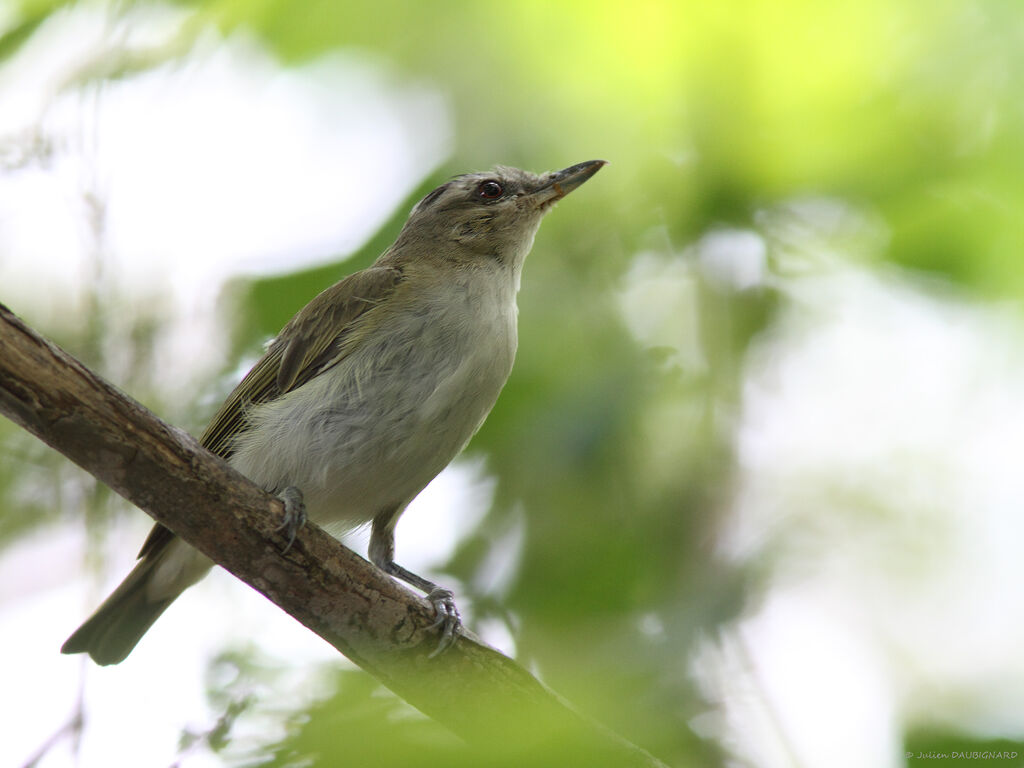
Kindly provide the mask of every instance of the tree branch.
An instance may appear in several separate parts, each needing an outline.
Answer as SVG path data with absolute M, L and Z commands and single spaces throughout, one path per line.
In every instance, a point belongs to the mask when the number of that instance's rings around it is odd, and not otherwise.
M 464 631 L 451 650 L 437 658 L 427 659 L 438 640 L 431 606 L 309 522 L 284 556 L 282 538 L 276 529 L 283 510 L 280 503 L 201 446 L 186 432 L 168 425 L 35 332 L 0 303 L 0 412 L 88 471 L 286 611 L 398 695 L 475 746 L 504 751 L 513 750 L 528 764 L 547 763 L 557 752 L 559 765 L 663 766 L 655 758 L 572 709 L 520 666 Z

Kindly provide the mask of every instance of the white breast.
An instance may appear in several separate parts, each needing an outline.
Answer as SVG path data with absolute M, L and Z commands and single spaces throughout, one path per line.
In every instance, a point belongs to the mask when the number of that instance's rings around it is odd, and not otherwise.
M 457 283 L 432 285 L 376 324 L 372 334 L 337 365 L 274 402 L 252 408 L 249 428 L 239 439 L 230 464 L 262 486 L 275 493 L 292 484 L 302 490 L 310 517 L 322 524 L 336 523 L 348 526 L 368 521 L 385 509 L 404 506 L 462 450 L 492 408 L 510 372 L 516 348 L 515 286 L 512 279 L 495 279 L 494 273 L 478 272 Z

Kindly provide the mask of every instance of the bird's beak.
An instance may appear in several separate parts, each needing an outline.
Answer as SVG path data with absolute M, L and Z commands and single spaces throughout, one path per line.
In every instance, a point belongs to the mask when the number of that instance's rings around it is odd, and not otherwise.
M 550 173 L 545 177 L 541 186 L 530 194 L 530 199 L 535 202 L 538 208 L 545 208 L 562 198 L 581 185 L 596 173 L 607 162 L 603 160 L 592 160 L 577 164 L 563 170 Z

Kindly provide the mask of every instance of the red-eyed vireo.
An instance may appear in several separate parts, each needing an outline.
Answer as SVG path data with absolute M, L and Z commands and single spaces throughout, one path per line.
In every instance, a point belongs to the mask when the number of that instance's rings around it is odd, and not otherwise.
M 517 345 L 516 300 L 522 266 L 543 216 L 556 202 L 595 174 L 605 163 L 594 159 L 544 176 L 502 166 L 489 173 L 461 175 L 435 189 L 417 204 L 394 244 L 369 268 L 349 276 L 321 293 L 293 317 L 217 412 L 202 438 L 201 443 L 265 489 L 283 498 L 292 537 L 306 514 L 317 523 L 341 529 L 372 523 L 369 557 L 379 568 L 428 594 L 443 628 L 440 651 L 453 641 L 459 620 L 452 593 L 394 563 L 394 528 L 405 507 L 463 448 L 488 415 L 510 373 Z M 100 665 L 120 663 L 173 600 L 208 572 L 214 563 L 158 523 L 142 547 L 136 567 L 98 609 L 63 645 L 62 653 L 87 652 Z

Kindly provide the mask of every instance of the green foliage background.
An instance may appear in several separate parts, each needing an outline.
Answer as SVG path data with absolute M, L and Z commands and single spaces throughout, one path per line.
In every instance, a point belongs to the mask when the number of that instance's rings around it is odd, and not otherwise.
M 355 256 L 333 265 L 277 278 L 236 282 L 229 291 L 238 308 L 230 371 L 316 292 L 342 274 L 368 264 L 391 241 L 414 198 L 450 174 L 502 162 L 540 171 L 598 157 L 611 164 L 546 220 L 526 268 L 520 299 L 520 351 L 511 381 L 471 448 L 499 480 L 494 505 L 477 530 L 467 532 L 449 568 L 472 598 L 475 620 L 512 615 L 520 656 L 562 695 L 673 765 L 711 764 L 721 760 L 717 745 L 694 736 L 687 723 L 708 706 L 695 693 L 686 668 L 694 639 L 737 613 L 754 578 L 715 562 L 710 549 L 733 472 L 729 435 L 745 348 L 773 320 L 776 298 L 768 287 L 729 293 L 701 283 L 696 295 L 706 369 L 686 370 L 631 338 L 615 299 L 638 252 L 680 252 L 713 228 L 760 229 L 758 212 L 798 197 L 823 196 L 851 202 L 879 216 L 890 236 L 885 259 L 949 280 L 985 299 L 1016 302 L 1024 291 L 1024 106 L 1024 12 L 1018 0 L 811 0 L 478 2 L 222 0 L 180 4 L 193 12 L 189 29 L 246 30 L 290 65 L 339 49 L 387 61 L 395 78 L 429 82 L 449 97 L 457 133 L 451 158 Z M 295 724 L 270 764 L 292 766 L 315 754 L 322 764 L 340 764 L 353 743 L 377 745 L 353 764 L 461 764 L 466 756 L 430 725 L 381 702 L 365 679 L 349 671 L 341 675 L 337 695 L 308 713 L 286 713 Z M 479 569 L 494 539 L 521 513 L 527 536 L 519 575 L 508 597 L 499 601 L 483 592 Z M 19 22 L 0 39 L 0 55 L 9 55 L 62 4 L 27 0 L 17 5 Z M 0 526 L 8 540 L 26 527 L 25 507 L 6 502 Z M 37 449 L 0 464 L 0 482 L 20 464 L 35 465 Z M 662 424 L 664 413 L 678 414 L 678 423 Z

